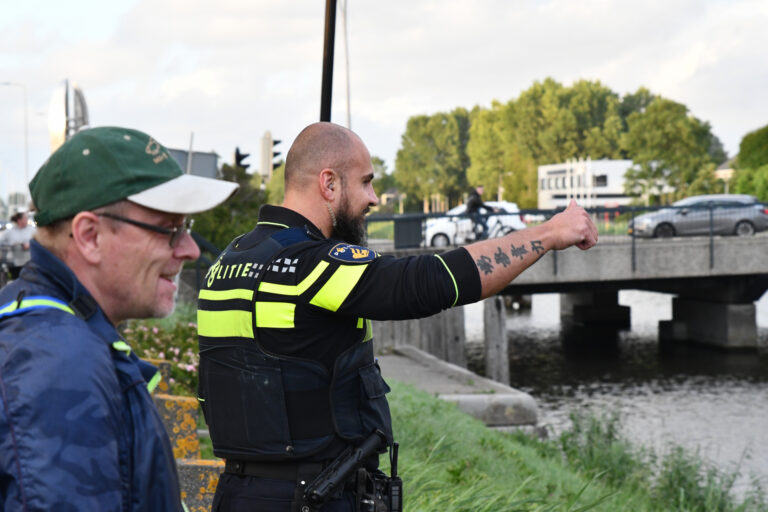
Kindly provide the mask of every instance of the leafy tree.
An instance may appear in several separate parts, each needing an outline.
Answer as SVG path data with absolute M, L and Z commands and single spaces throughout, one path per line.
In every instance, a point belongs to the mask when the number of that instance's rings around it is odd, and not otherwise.
M 222 251 L 232 239 L 241 234 L 252 230 L 258 220 L 258 210 L 265 201 L 265 193 L 251 183 L 251 176 L 241 167 L 224 164 L 221 169 L 222 178 L 228 181 L 237 182 L 239 187 L 234 196 L 221 205 L 211 210 L 194 215 L 194 230 Z
M 688 115 L 688 110 L 684 105 L 662 98 L 655 98 L 643 112 L 634 112 L 627 117 L 628 129 L 622 139 L 622 146 L 632 157 L 635 166 L 626 173 L 626 190 L 631 195 L 661 195 L 667 186 L 673 188 L 673 197 L 683 197 L 689 194 L 688 188 L 704 165 L 713 162 L 709 152 L 712 139 L 708 124 Z
M 755 169 L 747 168 L 741 169 L 737 169 L 733 178 L 734 186 L 734 192 L 744 194 L 748 194 L 756 196 L 761 201 L 768 202 L 768 163 Z
M 425 115 L 413 116 L 408 120 L 405 132 L 402 137 L 402 146 L 397 154 L 394 174 L 399 187 L 411 198 L 425 199 L 436 192 L 448 198 L 450 204 L 455 204 L 466 187 L 466 168 L 468 161 L 466 146 L 469 136 L 469 113 L 464 108 L 459 108 L 450 113 L 439 113 L 429 116 Z
M 738 167 L 756 169 L 768 163 L 768 125 L 745 135 L 740 142 L 738 160 Z
M 272 177 L 266 185 L 266 200 L 269 204 L 278 205 L 283 202 L 285 193 L 284 188 L 284 180 L 285 164 L 281 162 L 281 165 L 273 170 Z
M 377 156 L 372 156 L 372 164 L 374 171 L 374 178 L 372 183 L 375 192 L 380 198 L 383 193 L 397 185 L 393 174 L 388 172 L 386 164 L 384 160 Z

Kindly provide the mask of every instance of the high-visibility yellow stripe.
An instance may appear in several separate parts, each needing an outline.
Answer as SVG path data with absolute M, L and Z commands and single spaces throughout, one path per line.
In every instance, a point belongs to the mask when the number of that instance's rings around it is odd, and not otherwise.
M 454 305 L 458 302 L 459 296 L 459 292 L 457 284 L 455 278 L 453 274 L 443 259 L 443 258 L 438 255 L 435 255 L 440 261 L 446 269 L 450 276 L 454 285 L 455 292 L 456 294 L 455 299 L 451 307 L 456 306 Z
M 362 329 L 363 328 L 365 319 L 361 317 L 357 319 L 357 327 L 358 329 Z
M 13 301 L 0 308 L 0 315 L 11 313 L 23 309 L 50 308 L 58 309 L 74 315 L 75 315 L 74 311 L 69 307 L 63 303 L 50 298 L 36 297 L 31 297 L 21 301 L 21 304 L 17 301 Z
M 344 265 L 339 267 L 311 300 L 309 303 L 335 312 L 341 305 L 356 285 L 368 265 Z
M 241 310 L 215 311 L 199 310 L 197 315 L 198 331 L 199 336 L 214 337 L 253 337 L 252 316 L 250 312 Z
M 366 342 L 372 340 L 373 337 L 372 332 L 372 323 L 370 319 L 365 319 L 365 325 L 366 331 L 365 336 L 362 342 Z
M 130 356 L 131 352 L 131 347 L 124 341 L 120 340 L 112 343 L 112 347 L 116 350 L 125 353 L 126 356 Z
M 295 304 L 283 302 L 256 302 L 255 310 L 256 312 L 256 326 L 260 328 L 293 328 L 294 324 Z
M 199 293 L 199 298 L 205 300 L 213 300 L 211 301 L 238 299 L 252 300 L 253 296 L 253 290 L 249 289 L 210 290 L 203 289 Z
M 147 388 L 149 393 L 152 393 L 155 389 L 162 379 L 161 373 L 158 370 L 147 384 Z
M 297 285 L 285 285 L 273 283 L 263 282 L 259 285 L 259 291 L 268 293 L 292 296 L 299 296 L 305 292 L 311 286 L 315 283 L 329 265 L 328 262 L 322 261 L 316 266 L 310 274 Z

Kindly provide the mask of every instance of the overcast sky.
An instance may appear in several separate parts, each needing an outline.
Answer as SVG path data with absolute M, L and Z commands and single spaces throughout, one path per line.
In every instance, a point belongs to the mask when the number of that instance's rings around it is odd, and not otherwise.
M 730 155 L 736 154 L 741 137 L 768 122 L 768 0 L 647 0 L 642 2 L 613 0 L 349 0 L 348 11 L 352 129 L 359 133 L 373 154 L 384 158 L 391 170 L 408 116 L 509 100 L 548 75 L 567 85 L 580 78 L 599 80 L 621 95 L 642 86 L 688 106 L 695 117 L 708 121 Z M 0 81 L 25 84 L 29 109 L 29 178 L 48 157 L 48 106 L 53 91 L 67 79 L 79 83 L 85 94 L 93 126 L 118 125 L 139 128 L 170 147 L 187 148 L 194 131 L 194 150 L 218 152 L 224 162 L 231 162 L 235 146 L 250 154 L 251 169 L 258 167 L 261 137 L 267 129 L 284 142 L 278 147 L 284 154 L 301 128 L 319 119 L 325 1 L 317 0 L 264 1 L 260 0 L 125 0 L 118 2 L 84 0 L 54 1 L 26 0 L 22 2 L 3 1 L 0 19 Z M 24 185 L 24 88 L 0 85 L 0 197 Z M 344 50 L 340 14 L 337 23 L 336 60 L 332 121 L 346 125 Z

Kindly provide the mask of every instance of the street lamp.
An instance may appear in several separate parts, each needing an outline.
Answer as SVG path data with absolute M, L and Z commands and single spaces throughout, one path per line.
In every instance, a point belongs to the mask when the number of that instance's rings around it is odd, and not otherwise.
M 23 91 L 24 103 L 24 141 L 25 145 L 24 164 L 25 179 L 23 191 L 26 201 L 26 189 L 29 183 L 28 168 L 28 111 L 27 92 L 27 88 L 25 84 L 7 81 L 0 81 L 0 85 L 5 86 L 14 86 L 21 87 Z

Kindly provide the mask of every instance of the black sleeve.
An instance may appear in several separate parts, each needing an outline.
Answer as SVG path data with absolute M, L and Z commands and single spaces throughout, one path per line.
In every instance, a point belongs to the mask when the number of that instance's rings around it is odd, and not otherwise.
M 481 287 L 479 273 L 468 252 L 461 248 L 438 255 L 426 255 L 398 258 L 387 256 L 380 257 L 370 263 L 357 284 L 341 305 L 338 312 L 345 315 L 362 317 L 377 320 L 393 320 L 426 317 L 453 306 L 466 304 L 479 300 Z

